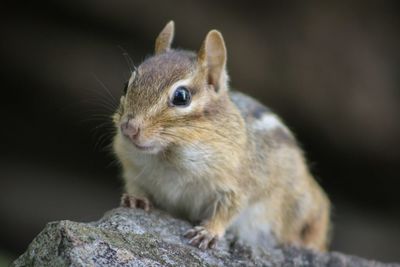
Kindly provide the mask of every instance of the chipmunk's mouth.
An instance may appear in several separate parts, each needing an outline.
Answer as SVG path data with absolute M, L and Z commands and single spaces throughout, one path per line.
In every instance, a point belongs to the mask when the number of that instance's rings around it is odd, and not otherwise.
M 150 154 L 156 154 L 160 152 L 163 149 L 162 146 L 156 145 L 144 145 L 138 144 L 134 142 L 132 142 L 135 148 L 139 151 L 143 153 Z
M 122 134 L 122 138 L 132 145 L 135 149 L 135 150 L 143 153 L 152 154 L 156 154 L 162 150 L 163 146 L 158 142 L 154 140 L 149 139 L 145 140 L 138 135 L 133 136 L 125 135 L 121 132 Z
M 155 146 L 145 146 L 139 145 L 135 143 L 134 142 L 134 146 L 138 149 L 143 151 L 147 151 L 151 150 L 155 148 Z

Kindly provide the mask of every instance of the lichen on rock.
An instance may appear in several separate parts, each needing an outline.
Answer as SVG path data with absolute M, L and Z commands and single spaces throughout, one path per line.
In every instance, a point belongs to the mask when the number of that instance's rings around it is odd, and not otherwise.
M 44 229 L 32 242 L 25 253 L 13 262 L 12 266 L 339 266 L 400 266 L 396 264 L 384 264 L 334 252 L 321 254 L 306 250 L 292 247 L 278 248 L 270 248 L 261 253 L 253 254 L 250 249 L 234 242 L 233 238 L 228 236 L 219 241 L 216 249 L 204 251 L 188 245 L 182 234 L 192 226 L 188 223 L 175 218 L 161 211 L 155 210 L 148 212 L 141 210 L 118 208 L 108 212 L 98 221 L 90 223 L 81 223 L 69 221 L 50 222 Z

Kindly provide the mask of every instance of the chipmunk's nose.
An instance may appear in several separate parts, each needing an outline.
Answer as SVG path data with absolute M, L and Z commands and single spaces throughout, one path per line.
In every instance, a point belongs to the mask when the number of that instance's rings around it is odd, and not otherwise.
M 136 140 L 139 135 L 140 129 L 138 125 L 132 120 L 128 120 L 128 121 L 122 124 L 121 127 L 121 131 L 123 135 L 129 138 L 133 141 Z

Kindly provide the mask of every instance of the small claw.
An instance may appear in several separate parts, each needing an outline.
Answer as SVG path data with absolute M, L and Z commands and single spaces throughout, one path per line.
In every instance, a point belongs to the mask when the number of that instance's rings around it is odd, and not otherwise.
M 121 198 L 120 202 L 120 206 L 124 207 L 128 207 L 130 206 L 129 195 L 125 193 L 124 193 Z
M 218 239 L 218 237 L 213 237 L 215 238 L 212 238 L 209 244 L 209 248 L 214 249 L 216 246 Z
M 195 235 L 203 230 L 204 230 L 204 228 L 200 226 L 197 226 L 195 227 L 191 229 L 190 229 L 184 233 L 184 237 L 189 238 L 191 238 L 195 236 Z
M 198 234 L 194 236 L 189 242 L 189 244 L 193 245 L 194 246 L 198 246 L 198 245 L 204 238 L 204 236 L 200 234 Z
M 183 235 L 187 238 L 192 238 L 189 240 L 189 244 L 198 247 L 203 250 L 208 249 L 206 248 L 211 248 L 215 247 L 217 239 L 217 236 L 214 235 L 209 232 L 208 231 L 208 230 L 201 226 L 197 226 L 192 229 L 189 230 Z
M 148 211 L 152 208 L 152 204 L 150 202 L 147 198 L 138 198 L 125 193 L 124 193 L 121 198 L 121 204 L 119 204 L 123 207 L 132 208 L 137 208 L 142 209 L 146 211 Z
M 191 229 L 189 230 L 184 233 L 184 237 L 187 238 L 191 238 L 195 236 L 196 235 L 196 231 L 193 229 Z
M 142 198 L 137 198 L 136 201 L 136 207 L 142 209 L 146 211 L 149 211 L 151 208 L 151 204 L 148 199 Z
M 210 241 L 213 239 L 210 235 L 206 235 L 208 236 L 205 236 L 203 240 L 200 243 L 198 247 L 203 250 L 207 249 L 210 245 Z

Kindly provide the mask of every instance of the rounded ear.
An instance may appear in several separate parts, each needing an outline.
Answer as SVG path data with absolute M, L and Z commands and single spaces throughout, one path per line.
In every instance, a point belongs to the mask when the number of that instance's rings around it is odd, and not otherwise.
M 221 88 L 227 88 L 228 77 L 226 71 L 226 67 L 227 55 L 225 43 L 222 35 L 219 31 L 215 30 L 211 30 L 207 35 L 198 53 L 198 62 L 202 68 L 206 68 L 208 83 L 214 86 L 217 91 Z
M 170 20 L 166 25 L 160 33 L 157 38 L 155 44 L 155 54 L 158 54 L 166 52 L 170 49 L 171 45 L 174 35 L 174 21 Z

